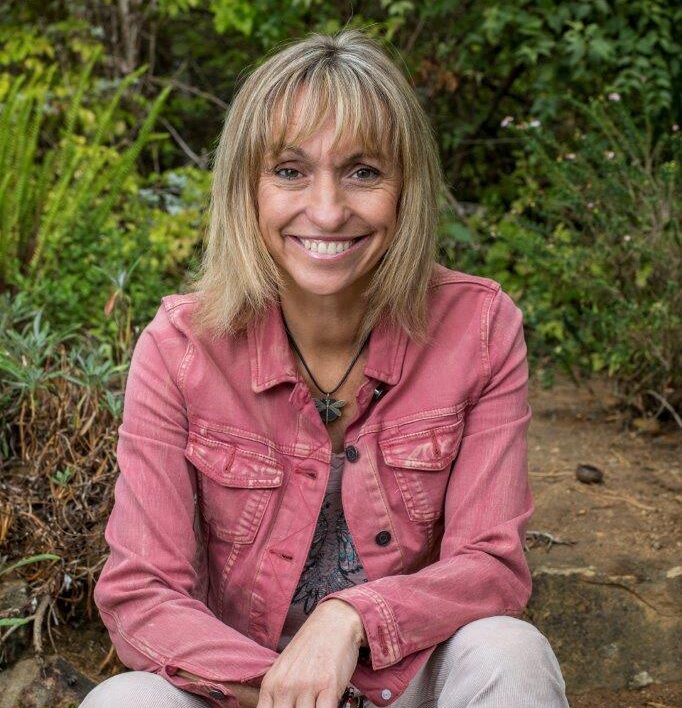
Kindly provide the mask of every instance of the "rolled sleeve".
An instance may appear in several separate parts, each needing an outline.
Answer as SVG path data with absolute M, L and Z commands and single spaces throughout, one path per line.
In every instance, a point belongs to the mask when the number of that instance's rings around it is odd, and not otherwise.
M 279 655 L 220 621 L 205 604 L 205 553 L 196 503 L 196 478 L 185 456 L 188 427 L 184 397 L 179 376 L 191 354 L 191 343 L 176 329 L 162 306 L 136 342 L 129 371 L 117 448 L 118 474 L 114 492 L 114 505 L 104 533 L 110 552 L 94 590 L 94 600 L 120 659 L 128 668 L 158 673 L 179 688 L 203 696 L 212 704 L 237 707 L 238 701 L 223 682 L 246 682 L 265 674 Z M 176 674 L 179 668 L 203 678 L 200 682 Z
M 482 339 L 479 392 L 467 414 L 461 445 L 450 474 L 444 507 L 444 528 L 438 560 L 414 573 L 384 577 L 325 596 L 324 600 L 338 598 L 351 604 L 361 616 L 370 649 L 372 668 L 378 670 L 397 664 L 413 653 L 433 646 L 447 639 L 460 627 L 481 617 L 521 614 L 530 598 L 532 587 L 531 575 L 523 550 L 526 526 L 535 509 L 527 470 L 527 431 L 531 417 L 528 395 L 528 366 L 521 311 L 509 296 L 498 287 L 481 310 Z

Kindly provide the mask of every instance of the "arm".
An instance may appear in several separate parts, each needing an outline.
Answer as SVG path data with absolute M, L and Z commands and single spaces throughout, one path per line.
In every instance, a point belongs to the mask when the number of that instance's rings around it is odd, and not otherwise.
M 534 509 L 527 473 L 527 450 L 526 435 L 531 413 L 527 398 L 528 370 L 521 312 L 506 293 L 498 289 L 490 302 L 490 310 L 483 313 L 484 339 L 481 392 L 468 414 L 460 449 L 452 470 L 446 495 L 444 528 L 439 560 L 413 574 L 384 577 L 328 595 L 321 602 L 335 597 L 349 602 L 361 616 L 370 646 L 372 668 L 376 670 L 397 664 L 406 656 L 444 641 L 460 627 L 476 619 L 501 614 L 520 615 L 530 598 L 532 584 L 530 572 L 523 551 L 525 529 Z
M 215 705 L 237 707 L 235 692 L 225 689 L 225 682 L 258 681 L 279 655 L 220 621 L 202 601 L 205 555 L 195 499 L 196 479 L 184 455 L 188 427 L 181 381 L 178 377 L 188 351 L 187 339 L 173 326 L 162 305 L 153 320 L 143 331 L 134 349 L 126 387 L 123 416 L 117 447 L 117 458 L 120 471 L 115 487 L 115 502 L 104 534 L 111 551 L 95 587 L 94 599 L 122 663 L 130 668 L 158 673 L 179 688 L 201 695 L 209 700 L 228 697 Z M 190 672 L 197 678 L 184 677 L 179 670 Z
M 360 617 L 355 610 L 346 603 L 336 600 L 339 606 L 337 610 L 343 618 L 341 621 L 341 627 L 351 626 L 351 632 L 354 637 L 353 643 L 358 647 L 367 647 L 367 640 L 363 625 Z M 257 708 L 260 693 L 259 689 L 241 684 L 228 683 L 227 686 L 236 696 L 239 700 L 240 706 L 247 708 Z M 178 673 L 191 679 L 198 679 L 200 678 L 190 673 L 179 669 Z

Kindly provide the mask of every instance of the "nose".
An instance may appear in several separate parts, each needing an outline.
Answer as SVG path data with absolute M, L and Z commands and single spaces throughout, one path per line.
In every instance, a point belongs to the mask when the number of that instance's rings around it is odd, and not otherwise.
M 329 232 L 338 231 L 348 219 L 349 211 L 343 190 L 332 175 L 325 173 L 316 176 L 308 192 L 308 201 L 306 211 L 308 219 L 322 231 Z

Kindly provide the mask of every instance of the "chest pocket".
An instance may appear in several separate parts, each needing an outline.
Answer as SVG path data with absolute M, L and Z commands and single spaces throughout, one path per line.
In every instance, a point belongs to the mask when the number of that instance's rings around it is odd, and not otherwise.
M 394 474 L 410 519 L 414 521 L 432 522 L 441 516 L 450 473 L 450 465 L 458 453 L 464 426 L 464 418 L 460 415 L 456 420 L 431 428 L 411 433 L 403 433 L 380 439 L 379 443 L 384 463 Z
M 190 431 L 185 452 L 186 458 L 196 467 L 201 509 L 204 518 L 215 534 L 224 540 L 237 543 L 253 543 L 273 493 L 283 482 L 283 467 L 274 460 L 256 452 L 226 442 L 214 440 Z

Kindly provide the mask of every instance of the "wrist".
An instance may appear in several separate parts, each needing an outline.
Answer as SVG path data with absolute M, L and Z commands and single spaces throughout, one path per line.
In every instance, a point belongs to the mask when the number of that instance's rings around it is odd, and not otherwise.
M 368 645 L 367 637 L 361 616 L 351 604 L 338 598 L 333 598 L 320 605 L 321 607 L 330 603 L 340 609 L 348 615 L 352 632 L 353 644 L 359 648 Z

